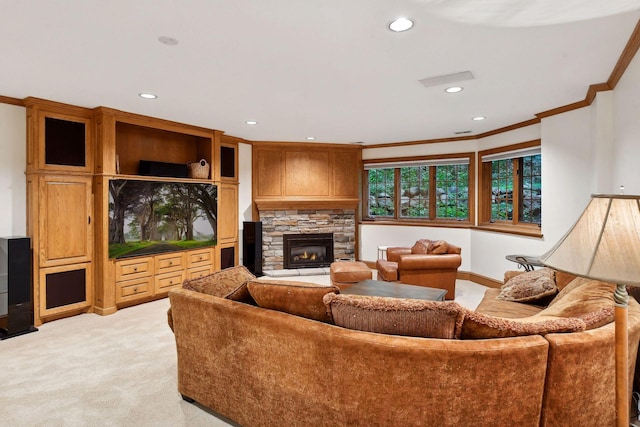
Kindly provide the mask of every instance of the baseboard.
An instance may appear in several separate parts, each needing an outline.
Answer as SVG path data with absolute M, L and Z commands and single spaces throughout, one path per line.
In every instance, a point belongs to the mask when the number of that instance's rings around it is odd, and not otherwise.
M 466 279 L 474 282 L 491 288 L 499 288 L 504 284 L 500 281 L 484 276 L 474 273 L 468 273 L 470 277 Z

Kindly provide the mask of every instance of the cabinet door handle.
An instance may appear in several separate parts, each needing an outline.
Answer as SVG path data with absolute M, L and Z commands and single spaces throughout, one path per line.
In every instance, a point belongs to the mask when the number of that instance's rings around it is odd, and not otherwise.
M 88 220 L 88 224 L 91 224 L 91 218 L 89 215 Z
M 133 269 L 135 273 L 137 271 L 137 267 L 135 267 Z

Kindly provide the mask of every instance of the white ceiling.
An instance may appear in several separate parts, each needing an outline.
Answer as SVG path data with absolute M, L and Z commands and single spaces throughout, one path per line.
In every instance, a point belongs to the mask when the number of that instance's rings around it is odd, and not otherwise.
M 362 142 L 370 144 L 452 137 L 458 131 L 485 132 L 534 118 L 534 114 L 583 100 L 590 84 L 606 82 L 640 17 L 640 2 L 620 0 L 509 0 L 509 10 L 498 9 L 498 0 L 125 0 L 0 0 L 0 95 L 21 98 L 32 96 L 88 107 L 103 106 L 220 130 L 227 134 L 251 140 L 302 141 L 310 135 L 323 142 Z M 471 70 L 476 79 L 460 82 L 465 89 L 457 94 L 445 94 L 446 85 L 424 88 L 419 79 Z M 398 15 L 415 19 L 414 29 L 403 33 L 392 33 L 385 26 Z M 179 40 L 176 46 L 166 46 L 157 40 L 163 35 Z M 140 91 L 158 94 L 156 101 L 138 98 Z M 471 121 L 477 115 L 488 117 L 482 122 Z M 246 120 L 258 120 L 258 126 L 245 125 Z

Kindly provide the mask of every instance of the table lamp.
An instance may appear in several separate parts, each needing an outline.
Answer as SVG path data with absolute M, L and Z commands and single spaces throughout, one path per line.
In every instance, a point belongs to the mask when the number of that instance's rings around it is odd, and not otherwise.
M 548 267 L 575 275 L 617 284 L 614 294 L 615 308 L 615 367 L 616 389 L 616 418 L 618 427 L 629 425 L 629 416 L 628 341 L 627 318 L 628 294 L 625 286 L 640 286 L 640 196 L 612 195 L 592 195 L 592 199 L 579 219 L 562 239 L 550 250 L 540 257 L 540 261 Z

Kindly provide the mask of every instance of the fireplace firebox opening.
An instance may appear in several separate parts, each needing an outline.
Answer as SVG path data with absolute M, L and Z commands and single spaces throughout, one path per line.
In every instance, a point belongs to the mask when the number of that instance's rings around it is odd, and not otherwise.
M 312 267 L 326 267 L 330 265 L 333 260 L 334 244 L 333 237 L 333 233 L 308 233 L 306 234 L 283 234 L 283 267 L 286 269 Z

